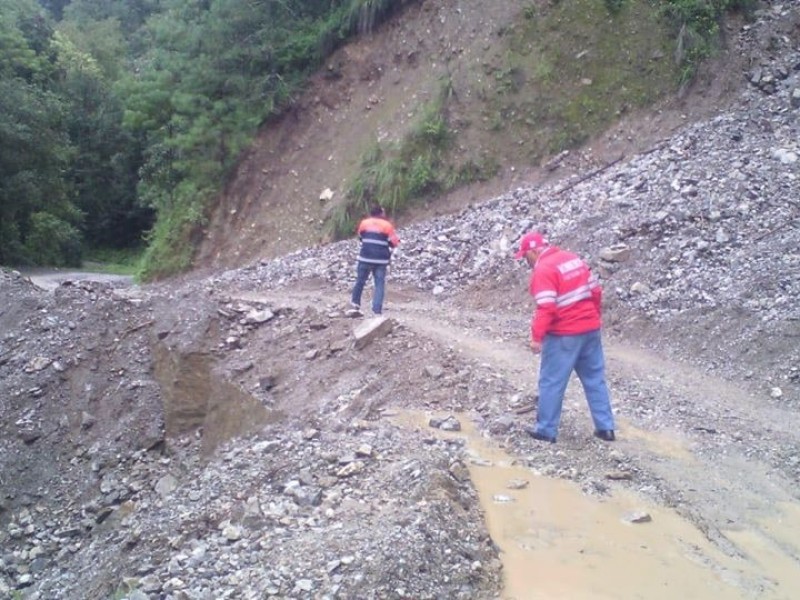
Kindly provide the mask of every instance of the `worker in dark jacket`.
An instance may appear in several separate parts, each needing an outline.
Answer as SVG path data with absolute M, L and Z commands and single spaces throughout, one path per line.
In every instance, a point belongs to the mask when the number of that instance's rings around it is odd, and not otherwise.
M 361 296 L 367 280 L 371 274 L 374 281 L 374 293 L 372 301 L 372 312 L 376 315 L 381 315 L 385 291 L 385 280 L 393 249 L 400 243 L 392 223 L 387 219 L 384 209 L 379 205 L 375 205 L 371 209 L 368 217 L 361 221 L 357 230 L 361 243 L 360 251 L 357 264 L 357 278 L 352 292 L 351 301 L 353 309 L 360 312 Z

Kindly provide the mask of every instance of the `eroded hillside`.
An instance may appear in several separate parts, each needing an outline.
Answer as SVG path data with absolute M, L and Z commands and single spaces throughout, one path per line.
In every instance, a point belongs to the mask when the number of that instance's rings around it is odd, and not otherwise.
M 604 164 L 624 154 L 645 150 L 676 127 L 727 106 L 752 57 L 738 45 L 740 22 L 730 22 L 721 51 L 689 89 L 678 92 L 678 69 L 672 58 L 674 43 L 647 3 L 631 2 L 622 14 L 612 19 L 601 1 L 559 5 L 514 0 L 494 3 L 490 11 L 478 0 L 413 3 L 379 30 L 342 48 L 312 80 L 289 114 L 265 126 L 223 194 L 206 229 L 197 261 L 198 266 L 240 266 L 255 258 L 275 256 L 330 240 L 329 216 L 337 210 L 358 173 L 363 158 L 377 147 L 397 144 L 419 123 L 421 115 L 445 90 L 448 139 L 447 159 L 435 168 L 463 181 L 452 190 L 433 192 L 428 200 L 397 216 L 402 224 L 454 211 L 518 185 L 533 185 Z M 320 200 L 326 189 L 333 197 Z
M 73 599 L 362 598 L 510 598 L 515 588 L 570 598 L 653 598 L 788 599 L 799 586 L 800 374 L 800 317 L 795 300 L 800 294 L 800 145 L 800 15 L 796 6 L 774 3 L 752 24 L 734 31 L 744 54 L 756 57 L 727 111 L 685 125 L 629 158 L 534 188 L 520 186 L 463 210 L 399 228 L 402 243 L 392 262 L 384 320 L 350 319 L 345 314 L 356 246 L 353 240 L 311 248 L 241 267 L 137 288 L 75 281 L 47 292 L 16 272 L 0 272 L 0 596 L 32 600 Z M 521 232 L 541 224 L 559 244 L 581 252 L 603 276 L 608 374 L 618 426 L 618 441 L 609 445 L 594 438 L 580 388 L 569 386 L 558 444 L 540 444 L 522 430 L 533 417 L 537 360 L 528 351 L 527 271 L 510 257 Z M 563 498 L 547 495 L 547 482 L 565 485 L 590 508 L 561 523 L 547 522 L 545 508 Z M 525 486 L 537 491 L 537 501 L 508 537 L 497 536 L 493 518 L 522 506 Z M 474 439 L 451 431 L 460 425 L 505 455 L 494 463 Z M 524 481 L 502 478 L 505 462 L 524 470 Z M 498 473 L 488 495 L 476 483 L 492 468 Z M 615 509 L 619 497 L 632 498 L 635 519 Z M 664 554 L 649 542 L 654 534 L 670 541 Z M 635 551 L 620 552 L 622 538 L 633 538 Z

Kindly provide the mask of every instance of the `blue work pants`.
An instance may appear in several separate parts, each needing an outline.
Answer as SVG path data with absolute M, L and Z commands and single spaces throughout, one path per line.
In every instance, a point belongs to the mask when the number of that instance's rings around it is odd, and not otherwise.
M 372 300 L 372 310 L 374 314 L 381 314 L 385 291 L 385 282 L 387 270 L 387 264 L 376 264 L 359 261 L 357 263 L 357 275 L 356 282 L 352 291 L 352 295 L 351 300 L 354 305 L 360 306 L 363 289 L 371 273 L 374 283 L 374 292 Z
M 600 329 L 577 335 L 546 335 L 543 341 L 540 366 L 539 383 L 539 395 L 536 430 L 540 434 L 556 439 L 561 416 L 563 399 L 572 371 L 575 371 L 582 384 L 596 430 L 614 430 L 614 420 L 610 403 L 610 397 L 605 378 L 605 366 Z

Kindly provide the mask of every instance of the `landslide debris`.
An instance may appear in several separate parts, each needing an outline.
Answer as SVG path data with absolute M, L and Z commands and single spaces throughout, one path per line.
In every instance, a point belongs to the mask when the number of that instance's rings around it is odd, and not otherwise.
M 396 321 L 392 331 L 359 351 L 352 342 L 355 322 L 344 315 L 357 245 L 352 241 L 307 249 L 240 269 L 145 287 L 66 281 L 50 294 L 14 271 L 0 271 L 0 596 L 39 599 L 110 598 L 495 598 L 501 586 L 500 554 L 488 535 L 468 472 L 464 443 L 398 422 L 407 409 L 450 415 L 469 410 L 480 429 L 539 473 L 577 481 L 588 495 L 608 494 L 607 472 L 625 473 L 620 482 L 680 511 L 730 556 L 738 551 L 722 531 L 731 520 L 748 524 L 749 510 L 797 499 L 800 381 L 800 314 L 794 300 L 800 293 L 800 169 L 800 39 L 796 6 L 774 3 L 740 34 L 743 42 L 770 39 L 769 52 L 758 54 L 734 108 L 706 121 L 689 124 L 647 152 L 539 190 L 520 188 L 455 214 L 403 229 L 389 279 L 387 317 Z M 585 254 L 605 279 L 609 346 L 623 342 L 660 354 L 662 363 L 649 362 L 643 349 L 631 368 L 612 356 L 611 383 L 618 415 L 642 431 L 677 430 L 691 441 L 699 465 L 679 468 L 623 437 L 612 450 L 592 438 L 576 392 L 571 390 L 558 445 L 541 449 L 521 431 L 535 378 L 525 347 L 528 317 L 524 270 L 509 258 L 520 233 L 543 225 L 555 242 Z M 740 583 L 744 597 L 781 597 L 767 579 Z

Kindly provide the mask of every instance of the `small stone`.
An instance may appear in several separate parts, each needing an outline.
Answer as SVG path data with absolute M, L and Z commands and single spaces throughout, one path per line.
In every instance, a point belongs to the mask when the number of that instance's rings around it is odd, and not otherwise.
M 232 542 L 239 541 L 242 537 L 242 528 L 232 525 L 228 525 L 223 529 L 222 534 L 227 541 Z
M 259 325 L 267 322 L 273 319 L 276 315 L 271 311 L 267 309 L 265 310 L 253 310 L 249 312 L 245 318 L 246 324 L 254 324 Z
M 163 498 L 167 496 L 173 492 L 178 486 L 178 480 L 173 476 L 168 474 L 160 478 L 155 487 L 155 491 Z
M 800 107 L 800 88 L 795 88 L 792 92 L 790 98 L 790 103 L 791 107 L 796 109 Z
M 259 379 L 259 386 L 262 391 L 269 391 L 273 389 L 276 385 L 277 379 L 274 375 L 269 375 Z
M 465 482 L 470 479 L 470 475 L 468 470 L 466 466 L 460 461 L 456 461 L 449 466 L 449 472 L 452 477 L 457 481 L 461 482 Z
M 41 371 L 48 367 L 52 363 L 51 359 L 44 357 L 39 356 L 34 358 L 26 365 L 24 369 L 26 373 L 30 373 L 37 372 Z
M 42 436 L 41 431 L 32 429 L 21 429 L 18 433 L 19 437 L 24 443 L 29 445 L 32 444 Z
M 327 563 L 326 567 L 326 571 L 330 574 L 334 573 L 342 564 L 343 563 L 339 560 L 332 560 Z
M 318 429 L 312 428 L 308 428 L 303 431 L 302 436 L 305 441 L 310 441 L 319 438 L 320 432 Z
M 514 498 L 510 496 L 502 494 L 495 494 L 492 498 L 493 502 L 500 504 L 516 502 Z
M 515 479 L 508 480 L 506 487 L 512 490 L 519 490 L 524 489 L 528 487 L 530 482 L 524 479 Z
M 638 511 L 625 516 L 623 520 L 626 522 L 633 524 L 638 524 L 647 523 L 652 521 L 652 517 L 649 513 L 642 511 Z
M 368 444 L 362 444 L 356 451 L 356 455 L 362 457 L 371 457 L 374 451 L 372 447 Z
M 630 248 L 624 244 L 616 244 L 609 247 L 602 249 L 599 254 L 599 258 L 608 262 L 622 262 L 626 261 L 630 258 L 631 252 Z
M 90 429 L 96 422 L 96 418 L 89 413 L 84 411 L 82 414 L 81 424 L 81 428 L 85 430 Z
M 431 418 L 429 421 L 429 426 L 433 428 L 454 432 L 461 431 L 461 426 L 459 421 L 453 416 L 449 416 L 446 418 Z
M 340 478 L 346 478 L 351 476 L 362 471 L 365 467 L 363 462 L 357 461 L 359 462 L 352 462 L 346 465 L 342 468 L 337 471 L 336 476 Z
M 787 165 L 796 163 L 798 159 L 798 154 L 788 149 L 780 148 L 773 151 L 773 156 L 783 164 Z
M 429 365 L 424 368 L 423 373 L 424 371 L 425 375 L 433 379 L 438 379 L 442 377 L 444 373 L 443 369 L 437 365 Z

